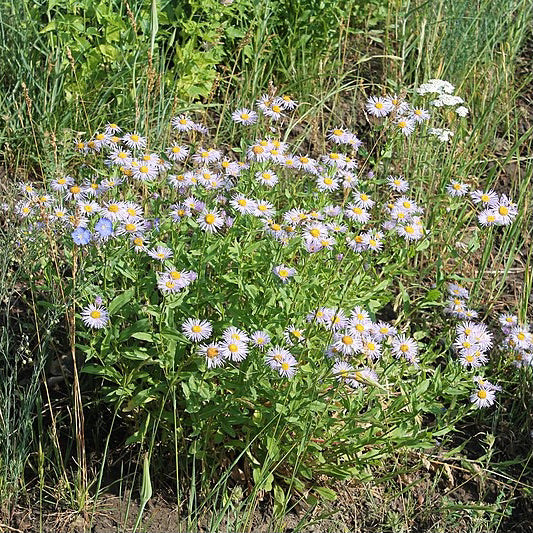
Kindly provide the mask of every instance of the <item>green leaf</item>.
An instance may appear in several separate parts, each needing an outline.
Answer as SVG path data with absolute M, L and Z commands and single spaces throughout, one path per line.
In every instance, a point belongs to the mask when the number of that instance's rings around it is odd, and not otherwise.
M 116 313 L 130 301 L 134 297 L 135 288 L 131 287 L 119 295 L 115 297 L 109 305 L 109 314 L 112 315 Z

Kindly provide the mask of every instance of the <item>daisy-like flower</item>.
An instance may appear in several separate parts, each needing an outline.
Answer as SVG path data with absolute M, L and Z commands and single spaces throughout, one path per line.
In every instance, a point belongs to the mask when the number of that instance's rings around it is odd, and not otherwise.
M 486 209 L 478 214 L 478 220 L 481 225 L 485 227 L 496 225 L 498 220 L 497 214 L 494 209 Z
M 469 298 L 469 292 L 466 288 L 459 284 L 455 283 L 448 283 L 447 286 L 447 290 L 450 295 L 453 296 L 463 299 L 468 300 Z
M 105 127 L 105 133 L 109 135 L 113 135 L 122 131 L 120 127 L 115 123 L 107 123 Z
M 181 116 L 171 118 L 171 124 L 174 130 L 181 132 L 186 132 L 192 130 L 194 127 L 194 122 L 184 115 L 179 115 Z
M 354 368 L 349 363 L 342 361 L 338 361 L 333 365 L 332 372 L 333 376 L 340 382 L 347 382 L 350 384 L 355 381 L 354 378 Z
M 270 153 L 268 149 L 268 145 L 264 147 L 261 143 L 257 143 L 250 146 L 247 151 L 247 158 L 252 161 L 261 162 L 267 161 L 270 157 Z
M 347 136 L 351 133 L 343 129 L 338 128 L 331 130 L 328 132 L 327 139 L 337 144 L 343 144 L 346 142 Z
M 52 180 L 50 184 L 52 189 L 57 192 L 61 191 L 66 191 L 68 187 L 74 184 L 74 179 L 69 176 L 65 176 Z
M 292 326 L 288 326 L 283 333 L 285 341 L 291 346 L 297 343 L 305 341 L 304 333 L 302 329 Z
M 416 341 L 403 335 L 397 335 L 392 338 L 392 353 L 398 358 L 402 357 L 411 363 L 416 365 L 418 361 L 418 347 Z
M 468 191 L 469 185 L 452 180 L 450 184 L 447 185 L 446 190 L 449 195 L 453 197 L 458 197 L 465 196 Z
M 387 179 L 387 183 L 390 188 L 394 191 L 399 192 L 405 192 L 409 189 L 409 185 L 408 181 L 401 176 L 394 176 L 390 175 Z
M 139 218 L 129 218 L 131 219 L 123 220 L 121 226 L 117 229 L 117 234 L 121 235 L 123 234 L 136 235 L 144 233 L 147 229 L 147 223 L 145 219 Z
M 244 343 L 248 343 L 250 339 L 249 338 L 248 334 L 244 331 L 234 326 L 232 326 L 225 329 L 222 336 L 225 341 L 239 341 Z
M 123 136 L 122 141 L 131 149 L 145 149 L 147 142 L 146 138 L 143 137 L 136 132 L 128 133 Z
M 182 288 L 179 283 L 168 276 L 165 275 L 158 277 L 157 284 L 159 290 L 165 294 L 173 294 L 179 292 Z
M 248 351 L 248 345 L 244 342 L 240 340 L 224 340 L 220 345 L 222 350 L 222 354 L 224 358 L 235 362 L 239 362 L 243 360 L 247 357 Z
M 186 271 L 178 270 L 173 266 L 169 266 L 161 276 L 161 277 L 166 276 L 177 284 L 179 289 L 181 289 L 187 286 L 193 282 L 197 278 L 197 274 L 193 271 Z
M 284 108 L 282 99 L 276 98 L 272 102 L 269 106 L 266 106 L 263 110 L 264 115 L 267 116 L 273 120 L 279 120 L 283 116 L 282 112 Z
M 518 317 L 515 315 L 507 314 L 503 314 L 498 317 L 499 322 L 503 329 L 504 328 L 512 328 L 512 327 L 517 325 L 518 323 Z
M 199 354 L 205 357 L 208 368 L 215 368 L 224 365 L 224 359 L 223 352 L 219 344 L 215 343 L 211 343 L 206 345 L 199 345 L 197 349 Z
M 158 167 L 150 162 L 144 162 L 140 164 L 133 169 L 133 177 L 141 181 L 146 182 L 151 181 L 157 178 L 158 172 Z
M 409 118 L 413 120 L 414 122 L 418 123 L 422 123 L 430 119 L 430 114 L 427 110 L 420 108 L 414 108 L 411 112 Z
M 285 283 L 289 281 L 291 277 L 295 275 L 297 271 L 293 268 L 286 266 L 282 264 L 283 265 L 275 266 L 273 269 L 273 273 L 280 278 L 283 283 Z
M 330 176 L 326 174 L 327 175 L 319 175 L 316 180 L 317 187 L 319 191 L 324 192 L 336 191 L 339 187 L 339 183 L 335 178 Z
M 130 164 L 133 158 L 131 152 L 128 150 L 120 149 L 120 148 L 110 152 L 108 156 L 107 162 L 113 165 L 126 166 Z
M 327 166 L 342 169 L 346 166 L 346 155 L 336 152 L 331 152 L 321 156 L 321 159 Z
M 66 189 L 65 193 L 65 197 L 68 201 L 69 200 L 79 201 L 85 198 L 86 193 L 82 188 L 82 187 L 76 184 L 72 184 Z
M 249 199 L 242 195 L 238 195 L 230 201 L 230 205 L 240 213 L 240 214 L 244 215 L 249 214 L 253 214 L 256 208 L 256 204 L 255 201 Z
M 371 231 L 363 234 L 363 242 L 367 249 L 374 251 L 381 251 L 383 247 L 383 240 L 382 242 L 383 234 L 380 232 L 375 231 Z
M 251 340 L 254 345 L 262 351 L 271 342 L 271 338 L 267 332 L 262 330 L 258 330 L 251 335 Z
M 287 95 L 284 95 L 280 97 L 279 96 L 278 100 L 282 108 L 286 110 L 293 110 L 297 108 L 298 106 L 298 102 L 294 100 L 291 96 Z
M 358 151 L 358 150 L 363 144 L 363 143 L 355 134 L 351 133 L 347 133 L 345 137 L 345 139 L 344 144 L 345 144 L 349 145 L 352 149 L 354 151 Z
M 376 341 L 371 335 L 365 335 L 362 339 L 362 352 L 367 356 L 374 360 L 380 359 L 382 351 L 381 353 L 382 348 L 381 344 Z
M 173 256 L 173 252 L 170 248 L 162 246 L 158 246 L 155 248 L 147 251 L 147 254 L 151 257 L 160 261 L 163 261 L 172 257 Z
M 471 348 L 461 352 L 460 356 L 459 361 L 462 366 L 466 368 L 476 368 L 482 366 L 487 363 L 489 357 L 477 348 Z
M 345 209 L 344 214 L 347 218 L 355 221 L 359 223 L 365 223 L 369 221 L 371 217 L 370 213 L 360 206 L 354 203 L 346 205 Z
M 396 125 L 403 135 L 407 137 L 408 136 L 412 134 L 415 128 L 415 126 L 416 122 L 414 120 L 407 118 L 401 117 L 396 121 Z
M 169 160 L 177 162 L 185 160 L 189 154 L 189 147 L 175 143 L 171 146 L 167 148 L 165 152 Z
M 296 157 L 296 167 L 301 170 L 310 174 L 316 175 L 318 173 L 316 160 L 306 155 L 301 157 L 301 155 Z
M 410 109 L 409 104 L 402 98 L 395 94 L 391 96 L 387 96 L 387 100 L 392 106 L 392 110 L 395 111 L 397 116 L 403 115 L 408 113 Z
M 473 381 L 477 384 L 479 388 L 483 388 L 487 390 L 501 391 L 502 390 L 501 386 L 492 384 L 492 383 L 481 376 L 479 375 L 473 377 Z
M 398 235 L 408 241 L 416 241 L 421 239 L 424 235 L 422 227 L 416 224 L 406 223 L 404 224 L 400 224 L 395 227 L 395 230 Z
M 192 341 L 197 342 L 204 340 L 210 337 L 212 332 L 212 325 L 206 320 L 204 320 L 189 318 L 182 324 L 181 328 L 183 332 L 187 339 Z
M 381 321 L 372 327 L 372 333 L 375 339 L 379 341 L 383 340 L 389 336 L 393 336 L 397 334 L 396 328 L 385 322 Z
M 276 174 L 275 173 L 271 171 L 265 170 L 266 171 L 261 171 L 256 173 L 255 176 L 259 183 L 272 187 L 278 182 L 278 178 Z
M 98 203 L 94 202 L 82 201 L 78 203 L 78 207 L 83 216 L 88 216 L 96 214 L 101 210 L 101 208 Z
M 353 196 L 354 194 L 354 200 L 356 205 L 365 209 L 369 209 L 372 208 L 375 203 L 370 197 L 370 196 L 365 193 L 357 191 L 354 191 Z
M 250 125 L 256 123 L 258 119 L 258 114 L 254 111 L 246 108 L 242 108 L 233 112 L 231 116 L 233 121 L 245 125 Z
M 352 330 L 347 330 L 340 333 L 336 333 L 333 339 L 332 345 L 337 351 L 339 353 L 343 355 L 353 355 L 362 351 L 362 344 L 360 335 L 355 334 Z
M 262 95 L 256 102 L 257 107 L 263 112 L 269 107 L 274 99 L 275 98 L 268 95 Z
M 470 401 L 478 408 L 482 408 L 491 406 L 495 402 L 496 398 L 495 392 L 493 390 L 484 388 L 478 388 L 470 397 Z
M 104 328 L 107 324 L 109 320 L 109 313 L 104 306 L 95 304 L 91 304 L 83 309 L 81 313 L 82 320 L 86 326 L 91 328 L 98 329 Z
M 222 227 L 224 223 L 224 219 L 220 213 L 215 209 L 211 209 L 204 208 L 197 219 L 197 221 L 201 229 L 206 232 L 211 233 L 218 231 Z
M 265 200 L 257 200 L 255 208 L 253 215 L 260 217 L 265 217 L 270 218 L 275 215 L 275 209 L 273 205 L 269 202 Z
M 475 204 L 480 204 L 487 208 L 494 208 L 498 203 L 498 195 L 495 191 L 491 190 L 486 192 L 479 190 L 470 192 L 470 196 L 472 200 Z
M 506 195 L 501 195 L 494 209 L 496 213 L 497 218 L 496 223 L 499 225 L 509 225 L 514 219 L 518 213 L 517 205 L 512 202 Z
M 106 204 L 101 208 L 100 213 L 105 217 L 109 219 L 113 222 L 122 220 L 127 217 L 127 215 L 124 210 L 122 202 L 111 202 Z
M 365 106 L 368 113 L 374 116 L 379 117 L 383 117 L 389 114 L 394 108 L 394 107 L 388 98 L 371 96 L 367 101 Z

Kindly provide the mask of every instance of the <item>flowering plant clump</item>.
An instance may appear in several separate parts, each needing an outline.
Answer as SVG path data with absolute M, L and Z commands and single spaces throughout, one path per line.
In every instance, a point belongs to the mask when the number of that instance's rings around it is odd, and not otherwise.
M 84 353 L 83 372 L 103 380 L 103 399 L 117 405 L 133 425 L 130 441 L 142 441 L 149 431 L 161 431 L 163 441 L 172 429 L 180 434 L 190 454 L 207 459 L 222 445 L 227 452 L 246 452 L 253 467 L 286 459 L 304 480 L 321 471 L 339 478 L 355 474 L 360 460 L 376 460 L 381 452 L 395 446 L 432 447 L 432 431 L 441 435 L 453 428 L 450 404 L 462 412 L 494 403 L 500 388 L 473 374 L 488 363 L 493 336 L 467 307 L 468 291 L 454 282 L 447 287 L 452 299 L 445 310 L 459 321 L 454 342 L 442 346 L 408 318 L 409 295 L 396 276 L 433 245 L 432 205 L 397 168 L 386 171 L 357 135 L 342 126 L 323 132 L 328 151 L 312 154 L 300 151 L 279 133 L 300 104 L 288 96 L 262 96 L 255 105 L 234 110 L 230 117 L 236 128 L 242 128 L 242 147 L 230 149 L 216 146 L 208 129 L 185 114 L 172 118 L 169 142 L 157 147 L 146 132 L 123 132 L 117 124 L 108 124 L 103 132 L 76 141 L 68 175 L 53 176 L 42 190 L 23 182 L 15 212 L 25 230 L 24 244 L 44 250 L 42 269 L 69 272 L 60 282 L 66 293 L 74 294 L 80 307 L 77 347 Z M 409 142 L 418 135 L 432 138 L 431 112 L 395 95 L 370 97 L 364 108 L 392 145 Z M 481 190 L 469 193 L 483 226 L 510 225 L 518 208 L 503 194 Z M 418 101 L 427 93 L 439 93 L 428 105 L 438 109 L 463 103 L 447 82 L 432 80 L 413 94 Z M 531 361 L 531 333 L 506 321 L 507 343 L 523 361 Z M 454 180 L 446 189 L 451 200 L 468 198 L 469 186 Z M 432 292 L 420 312 L 438 303 Z M 444 354 L 449 364 L 435 363 Z M 455 112 L 464 118 L 466 107 Z

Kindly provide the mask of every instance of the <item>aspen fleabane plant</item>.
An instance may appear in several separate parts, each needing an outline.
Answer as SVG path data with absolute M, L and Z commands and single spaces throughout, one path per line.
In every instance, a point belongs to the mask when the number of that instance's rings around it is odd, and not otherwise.
M 371 446 L 432 446 L 431 431 L 448 432 L 453 413 L 446 411 L 453 403 L 456 414 L 498 402 L 497 390 L 472 380 L 490 361 L 492 335 L 467 306 L 468 294 L 462 286 L 450 284 L 449 321 L 444 346 L 433 341 L 427 331 L 412 329 L 410 320 L 396 311 L 396 273 L 409 268 L 409 262 L 433 246 L 431 199 L 416 194 L 409 177 L 383 168 L 359 136 L 341 125 L 324 133 L 325 153 L 304 154 L 274 132 L 298 111 L 298 103 L 289 96 L 264 95 L 255 106 L 236 109 L 229 118 L 242 131 L 242 148 L 234 150 L 218 148 L 206 127 L 183 114 L 172 119 L 166 145 L 157 147 L 149 132 L 128 131 L 121 125 L 109 124 L 105 133 L 77 142 L 68 162 L 69 176 L 52 176 L 43 190 L 21 183 L 21 197 L 14 210 L 25 246 L 39 249 L 45 274 L 51 282 L 58 268 L 78 275 L 60 280 L 68 294 L 74 291 L 78 315 L 77 345 L 83 354 L 83 371 L 102 381 L 104 400 L 135 411 L 140 423 L 131 440 L 142 441 L 148 430 L 171 425 L 169 387 L 176 393 L 181 429 L 192 442 L 205 430 L 212 441 L 229 449 L 242 449 L 253 440 L 254 454 L 264 458 L 271 453 L 256 436 L 277 431 L 276 417 L 287 427 L 281 444 L 303 480 L 337 462 L 345 465 L 341 476 L 353 474 L 347 457 Z M 415 142 L 418 135 L 434 143 L 430 126 L 443 107 L 464 104 L 449 84 L 434 79 L 414 95 L 416 106 L 395 95 L 371 97 L 364 106 L 369 118 L 391 145 Z M 483 226 L 511 225 L 518 209 L 508 197 L 492 191 L 469 193 L 468 184 L 453 180 L 447 190 L 453 201 L 469 202 L 483 214 Z M 527 327 L 509 323 L 506 343 L 528 364 L 531 359 L 531 335 Z M 298 460 L 292 451 L 303 435 L 335 440 Z M 422 414 L 431 414 L 435 422 L 424 427 Z M 447 365 L 435 364 L 437 357 L 446 357 Z M 96 306 L 95 293 L 103 300 Z

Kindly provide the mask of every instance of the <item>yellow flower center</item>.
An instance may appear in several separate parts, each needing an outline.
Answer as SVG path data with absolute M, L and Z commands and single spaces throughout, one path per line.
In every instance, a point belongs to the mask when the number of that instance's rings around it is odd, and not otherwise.
M 181 279 L 181 273 L 178 271 L 174 271 L 170 272 L 171 279 L 177 280 Z
M 280 231 L 281 230 L 281 226 L 279 224 L 273 223 L 275 224 L 271 224 L 271 226 L 270 226 L 272 230 L 276 231 Z
M 499 207 L 498 211 L 500 215 L 505 216 L 507 215 L 509 211 L 507 207 L 503 206 L 500 206 L 502 207 Z
M 241 206 L 245 206 L 247 205 L 247 201 L 244 199 L 240 199 L 239 198 L 238 203 Z
M 281 364 L 281 368 L 285 371 L 287 371 L 290 367 L 290 365 L 288 363 L 284 362 Z
M 331 185 L 333 182 L 333 180 L 331 178 L 327 177 L 324 179 L 324 183 L 327 185 Z
M 173 146 L 172 148 L 172 152 L 175 153 L 179 153 L 181 152 L 181 148 L 178 146 Z
M 486 202 L 485 203 L 489 201 L 490 199 L 488 195 L 484 194 L 481 197 L 482 202 Z
M 238 347 L 237 345 L 232 343 L 232 344 L 229 345 L 228 348 L 230 352 L 234 353 L 238 351 Z
M 126 223 L 125 229 L 128 231 L 134 231 L 136 229 L 136 225 L 132 223 L 128 223 L 127 225 Z
M 205 215 L 204 219 L 207 224 L 213 224 L 215 220 L 215 216 L 212 214 L 209 214 Z
M 375 108 L 379 110 L 380 110 L 384 107 L 383 104 L 384 103 L 378 102 L 375 103 Z
M 91 318 L 96 319 L 100 318 L 101 316 L 101 312 L 97 310 L 93 310 L 90 314 Z
M 214 347 L 211 347 L 207 349 L 206 354 L 210 359 L 214 358 L 218 355 L 219 351 L 218 349 Z
M 264 152 L 264 148 L 261 146 L 254 146 L 252 149 L 253 153 L 257 155 L 262 154 Z
M 171 289 L 175 287 L 175 283 L 169 280 L 165 284 L 167 288 Z
M 136 237 L 133 242 L 137 246 L 142 246 L 143 244 L 143 239 L 139 237 Z
M 81 192 L 81 188 L 78 186 L 75 185 L 70 188 L 71 193 L 76 194 L 80 193 Z
M 408 352 L 409 350 L 409 346 L 406 344 L 401 344 L 400 346 L 400 350 L 404 353 Z
M 193 325 L 191 329 L 194 333 L 198 333 L 202 331 L 202 330 L 201 326 L 197 325 Z
M 338 153 L 331 153 L 329 157 L 330 157 L 330 159 L 336 160 L 340 157 Z
M 481 399 L 485 399 L 487 396 L 487 392 L 484 390 L 482 389 L 477 392 L 477 396 Z
M 345 335 L 345 336 L 342 337 L 342 343 L 346 345 L 352 345 L 353 343 L 353 338 L 350 336 Z
M 316 238 L 320 235 L 320 231 L 317 229 L 315 228 L 310 231 L 310 233 L 311 235 Z
M 398 125 L 400 129 L 402 129 L 406 127 L 407 126 L 407 122 L 405 121 L 401 121 L 397 123 L 399 124 Z
M 251 116 L 247 113 L 243 113 L 242 112 L 241 117 L 244 120 L 248 120 L 250 117 Z
M 117 213 L 119 210 L 120 209 L 118 205 L 117 204 L 113 204 L 108 207 L 108 210 L 113 213 Z
M 148 173 L 149 169 L 149 167 L 144 165 L 140 167 L 139 170 L 142 173 Z
M 139 136 L 134 134 L 135 135 L 131 135 L 131 137 L 130 137 L 132 141 L 136 142 L 139 141 Z
M 289 274 L 288 270 L 284 269 L 282 269 L 279 271 L 279 275 L 282 277 L 287 277 Z
M 276 105 L 273 105 L 272 107 L 272 111 L 274 111 L 276 113 L 280 113 L 281 111 L 281 110 L 280 106 Z

